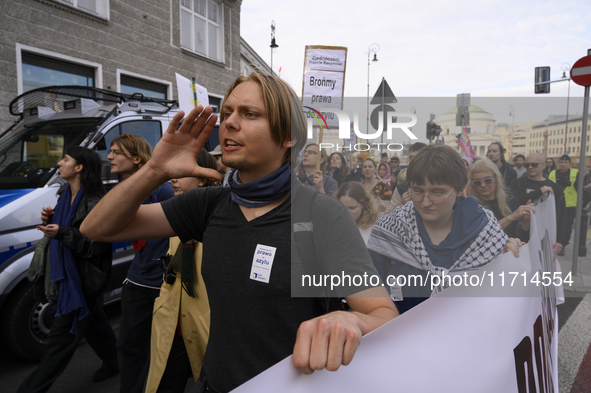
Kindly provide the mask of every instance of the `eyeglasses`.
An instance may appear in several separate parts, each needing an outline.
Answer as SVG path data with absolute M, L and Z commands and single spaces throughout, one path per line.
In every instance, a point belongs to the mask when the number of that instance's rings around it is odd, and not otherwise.
M 115 157 L 120 154 L 126 155 L 131 157 L 134 154 L 124 152 L 116 149 L 111 149 L 107 151 L 108 155 L 113 154 Z
M 442 193 L 425 194 L 421 192 L 416 192 L 411 190 L 409 191 L 411 200 L 416 203 L 421 203 L 426 195 L 430 202 L 434 204 L 442 204 L 445 200 L 451 193 L 454 189 L 453 188 L 445 195 Z
M 531 167 L 536 168 L 539 166 L 537 165 L 544 165 L 544 163 L 524 163 L 524 167 L 527 168 Z
M 133 144 L 134 140 L 128 133 L 124 134 L 123 133 L 122 137 L 127 137 Z
M 479 179 L 471 181 L 471 184 L 476 187 L 480 187 L 484 184 L 486 186 L 490 185 L 493 183 L 494 179 L 494 177 L 488 177 L 481 180 Z
M 303 153 L 303 154 L 316 155 L 318 154 L 318 152 L 310 150 L 305 150 Z

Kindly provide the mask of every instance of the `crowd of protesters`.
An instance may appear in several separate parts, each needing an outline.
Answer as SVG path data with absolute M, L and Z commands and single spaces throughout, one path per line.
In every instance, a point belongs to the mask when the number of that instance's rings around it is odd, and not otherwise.
M 59 317 L 54 320 L 49 344 L 38 369 L 24 381 L 18 392 L 46 392 L 68 363 L 83 336 L 104 363 L 92 379 L 97 382 L 120 373 L 122 392 L 184 392 L 188 377 L 194 377 L 197 392 L 224 392 L 232 390 L 292 353 L 294 366 L 305 375 L 321 369 L 335 370 L 351 362 L 362 336 L 445 289 L 406 285 L 400 293 L 387 286 L 344 288 L 335 293 L 355 312 L 329 308 L 320 297 L 292 298 L 293 277 L 310 270 L 309 256 L 319 273 L 346 271 L 377 274 L 384 282 L 387 275 L 437 275 L 444 271 L 455 274 L 482 267 L 504 252 L 518 253 L 529 237 L 530 218 L 545 193 L 555 195 L 558 239 L 553 251 L 560 254 L 569 242 L 578 175 L 567 155 L 560 158 L 558 170 L 539 153 L 516 156 L 514 169 L 505 159 L 503 146 L 496 142 L 489 146 L 487 158 L 475 161 L 462 157 L 450 147 L 415 143 L 409 148 L 408 167 L 402 169 L 400 157 L 381 154 L 377 162 L 366 152 L 356 154 L 328 153 L 313 142 L 306 144 L 305 118 L 293 104 L 294 91 L 281 79 L 255 73 L 238 77 L 226 94 L 221 111 L 220 144 L 209 154 L 202 149 L 217 119 L 210 108 L 199 107 L 187 114 L 179 111 L 153 151 L 141 136 L 124 134 L 114 139 L 108 156 L 112 173 L 120 174 L 120 184 L 102 198 L 102 189 L 90 183 L 101 177 L 97 154 L 88 149 L 69 151 L 59 165 L 66 186 L 54 210 L 47 206 L 41 214 L 45 226 L 40 228 L 49 240 L 51 268 L 64 271 L 57 297 Z M 100 293 L 109 274 L 111 242 L 133 241 L 135 256 L 123 287 L 121 323 L 117 340 L 102 311 Z M 309 233 L 312 252 L 293 242 L 295 230 Z M 83 267 L 92 261 L 104 278 L 93 283 Z M 301 207 L 310 215 L 304 222 L 292 222 L 292 207 Z M 76 299 L 79 307 L 60 307 L 64 299 Z M 591 179 L 585 179 L 585 188 L 591 188 Z

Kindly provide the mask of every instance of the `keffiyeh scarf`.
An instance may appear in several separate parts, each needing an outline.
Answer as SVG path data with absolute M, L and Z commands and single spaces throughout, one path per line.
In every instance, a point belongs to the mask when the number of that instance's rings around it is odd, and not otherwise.
M 440 276 L 461 274 L 467 271 L 473 271 L 488 263 L 503 252 L 503 248 L 508 241 L 508 237 L 502 229 L 491 211 L 483 209 L 489 221 L 472 242 L 468 248 L 456 262 L 448 269 L 433 265 L 427 252 L 419 232 L 413 203 L 409 202 L 399 207 L 390 214 L 381 216 L 375 223 L 368 244 L 368 249 L 379 254 L 427 272 L 431 274 Z M 446 287 L 441 286 L 433 288 L 432 297 Z

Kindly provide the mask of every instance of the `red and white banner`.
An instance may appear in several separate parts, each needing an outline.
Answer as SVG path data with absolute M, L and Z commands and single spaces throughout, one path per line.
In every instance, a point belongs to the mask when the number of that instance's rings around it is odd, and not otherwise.
M 554 269 L 552 245 L 555 240 L 555 224 L 554 201 L 552 197 L 538 205 L 532 221 L 531 239 L 527 245 L 520 248 L 520 255 L 517 259 L 510 253 L 506 253 L 472 274 L 482 278 L 479 285 L 470 280 L 467 285 L 454 285 L 364 337 L 351 364 L 335 372 L 317 371 L 311 375 L 302 375 L 293 367 L 291 356 L 239 387 L 234 392 L 383 392 L 387 391 L 410 392 L 489 392 L 493 393 L 558 392 L 557 367 L 558 323 L 556 309 L 556 291 L 560 289 L 555 283 L 548 285 L 540 277 L 557 277 L 559 269 Z

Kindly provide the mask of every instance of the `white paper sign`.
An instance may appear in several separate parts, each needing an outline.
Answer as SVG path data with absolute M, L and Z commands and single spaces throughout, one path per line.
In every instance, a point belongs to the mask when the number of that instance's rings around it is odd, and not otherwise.
M 343 72 L 345 71 L 346 57 L 346 50 L 322 49 L 312 49 L 308 48 L 307 52 L 305 70 L 312 70 L 337 71 Z
M 186 115 L 197 106 L 201 104 L 204 107 L 209 106 L 209 102 L 207 89 L 197 84 L 193 85 L 192 81 L 175 72 L 176 77 L 178 94 L 179 108 L 184 111 Z M 194 100 L 196 96 L 197 100 Z
M 510 253 L 506 253 L 472 274 L 483 277 L 485 285 L 452 286 L 364 337 L 350 365 L 340 368 L 337 372 L 317 371 L 310 375 L 302 375 L 293 366 L 291 356 L 234 390 L 236 392 L 280 392 L 284 393 L 309 392 L 438 392 L 471 393 L 476 392 L 505 393 L 558 391 L 557 362 L 558 325 L 553 286 L 531 285 L 532 275 L 547 268 L 552 259 L 550 235 L 545 230 L 539 234 L 537 228 L 555 226 L 555 216 L 548 213 L 548 204 L 555 204 L 553 198 L 539 205 L 532 220 L 531 238 L 527 246 L 520 247 L 520 257 L 516 258 Z M 528 285 L 517 285 L 523 279 L 520 273 L 525 271 Z M 490 290 L 499 290 L 499 297 L 490 296 Z M 511 272 L 516 272 L 518 281 L 511 282 Z M 500 277 L 505 277 L 504 286 L 500 285 Z M 507 289 L 518 296 L 507 296 Z
M 310 107 L 320 111 L 321 108 L 333 108 L 340 109 L 342 105 L 343 80 L 344 74 L 339 72 L 311 71 L 306 71 L 304 80 L 303 107 Z M 321 112 L 329 127 L 338 127 L 338 116 L 331 112 Z M 311 117 L 310 113 L 305 115 Z

